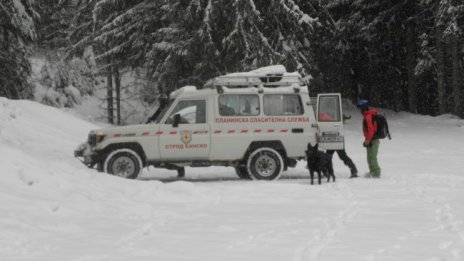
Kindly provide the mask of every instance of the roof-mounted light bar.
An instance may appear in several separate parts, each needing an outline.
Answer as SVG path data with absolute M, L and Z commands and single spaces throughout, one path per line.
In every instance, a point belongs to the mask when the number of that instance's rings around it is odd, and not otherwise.
M 216 88 L 216 86 L 223 86 L 231 88 L 238 88 L 257 87 L 262 84 L 265 87 L 288 87 L 296 85 L 303 85 L 302 79 L 300 75 L 292 73 L 293 74 L 284 74 L 256 75 L 252 74 L 242 75 L 229 75 L 219 76 L 212 79 L 207 82 L 203 87 L 206 88 Z

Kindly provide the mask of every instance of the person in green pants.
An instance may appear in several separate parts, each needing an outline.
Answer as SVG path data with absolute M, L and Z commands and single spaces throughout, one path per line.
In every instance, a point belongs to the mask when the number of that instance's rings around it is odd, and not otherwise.
M 378 154 L 380 141 L 375 136 L 377 129 L 377 122 L 372 119 L 378 114 L 377 110 L 373 108 L 369 108 L 369 104 L 367 100 L 363 99 L 358 101 L 357 106 L 360 109 L 363 116 L 363 131 L 365 139 L 362 145 L 367 148 L 367 158 L 369 169 L 368 177 L 380 178 L 381 173 L 381 169 L 378 162 L 377 158 Z

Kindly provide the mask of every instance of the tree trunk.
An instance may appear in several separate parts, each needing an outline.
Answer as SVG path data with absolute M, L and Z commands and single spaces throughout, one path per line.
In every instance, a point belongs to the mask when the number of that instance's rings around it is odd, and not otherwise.
M 115 83 L 116 99 L 117 125 L 121 125 L 121 91 L 120 87 L 121 83 L 121 79 L 118 65 L 115 65 L 114 68 L 114 77 Z
M 107 76 L 107 107 L 108 123 L 112 124 L 114 123 L 113 108 L 113 85 L 112 74 L 111 69 L 108 69 Z
M 437 82 L 438 104 L 438 114 L 442 114 L 446 113 L 446 99 L 445 76 L 445 64 L 443 35 L 442 26 L 436 26 L 435 30 L 436 30 L 435 34 L 436 38 L 436 51 L 437 73 Z
M 415 51 L 415 34 L 413 24 L 407 25 L 406 40 L 406 46 L 407 50 L 406 61 L 408 84 L 407 89 L 408 87 L 408 105 L 409 111 L 413 113 L 417 113 L 417 91 L 415 71 L 416 62 L 415 59 L 416 56 Z
M 461 82 L 461 74 L 460 76 L 461 71 L 459 55 L 459 46 L 458 37 L 456 36 L 452 36 L 451 39 L 451 54 L 452 58 L 453 90 L 453 113 L 456 115 L 461 116 L 462 112 L 461 101 L 462 101 L 461 96 L 461 87 L 462 89 Z

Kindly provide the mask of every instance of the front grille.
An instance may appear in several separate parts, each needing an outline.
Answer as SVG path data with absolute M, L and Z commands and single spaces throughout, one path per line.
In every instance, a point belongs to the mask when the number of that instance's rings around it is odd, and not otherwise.
M 94 133 L 90 133 L 88 137 L 88 142 L 90 146 L 95 146 L 96 144 L 96 134 Z

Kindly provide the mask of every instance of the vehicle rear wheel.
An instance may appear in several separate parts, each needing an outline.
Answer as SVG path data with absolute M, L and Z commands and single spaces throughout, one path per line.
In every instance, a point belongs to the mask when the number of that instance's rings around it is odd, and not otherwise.
M 284 167 L 284 162 L 282 157 L 279 152 L 271 148 L 267 147 L 263 147 L 256 150 L 252 152 L 248 158 L 247 163 L 247 169 L 249 174 L 252 179 L 257 180 L 275 180 L 279 178 L 283 171 Z
M 250 179 L 250 176 L 248 172 L 246 167 L 244 166 L 236 166 L 238 167 L 234 167 L 235 171 L 237 175 L 240 179 Z
M 129 179 L 135 179 L 139 174 L 142 170 L 143 166 L 142 161 L 138 153 L 131 149 L 123 148 L 125 149 L 118 149 L 111 152 L 107 157 L 104 163 L 104 172 L 117 176 Z

